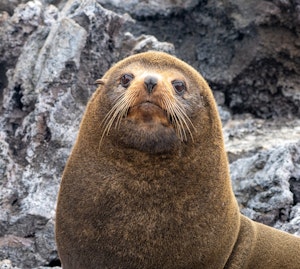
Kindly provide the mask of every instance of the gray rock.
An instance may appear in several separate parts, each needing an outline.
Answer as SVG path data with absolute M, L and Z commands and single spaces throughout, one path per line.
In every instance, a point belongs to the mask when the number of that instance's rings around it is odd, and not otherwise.
M 173 44 L 166 42 L 158 42 L 158 41 L 154 36 L 146 35 L 142 35 L 138 37 L 134 37 L 131 33 L 127 32 L 126 32 L 124 36 L 124 40 L 122 42 L 122 48 L 120 48 L 120 49 L 124 55 L 129 56 L 129 55 L 144 52 L 149 50 L 153 50 L 166 52 L 171 54 L 175 54 L 175 49 Z
M 300 175 L 300 141 L 297 143 L 273 148 L 269 150 L 262 151 L 250 157 L 241 158 L 231 163 L 231 175 L 233 188 L 237 199 L 241 207 L 241 212 L 253 219 L 271 226 L 281 227 L 288 231 L 293 232 L 299 235 L 300 231 L 299 221 L 300 215 L 299 207 L 300 203 L 298 199 L 300 193 L 299 189 Z
M 133 41 L 136 43 L 131 52 L 132 54 L 143 52 L 150 50 L 152 50 L 163 51 L 171 54 L 175 54 L 175 50 L 174 45 L 167 42 L 158 42 L 158 41 L 154 36 L 144 35 L 139 36 L 141 37 L 136 38 L 132 37 Z
M 13 269 L 12 265 L 10 260 L 7 259 L 5 260 L 0 261 L 0 269 Z
M 161 15 L 166 16 L 172 13 L 180 11 L 185 9 L 189 9 L 195 7 L 199 2 L 199 0 L 168 0 L 163 1 L 155 0 L 128 0 L 125 2 L 121 0 L 99 0 L 97 1 L 105 6 L 112 7 L 117 10 L 121 10 L 129 13 L 134 16 L 141 17 L 148 17 L 157 15 Z
M 273 120 L 265 120 L 253 118 L 253 116 L 249 114 L 244 114 L 233 117 L 233 119 L 226 122 L 223 131 L 224 134 L 226 147 L 230 162 L 244 157 L 251 156 L 260 151 L 270 150 L 275 147 L 280 146 L 288 146 L 288 144 L 298 142 L 300 138 L 300 119 L 288 120 L 284 118 Z
M 294 206 L 293 206 L 290 212 L 290 218 L 287 223 L 287 221 L 282 221 L 278 220 L 274 226 L 275 228 L 300 236 L 300 204 L 299 202 Z M 298 186 L 300 185 L 299 182 L 300 182 L 298 179 Z M 300 192 L 298 190 L 298 196 Z
M 0 269 L 22 269 L 19 267 L 15 267 L 13 266 L 11 261 L 7 259 L 0 261 Z M 33 269 L 46 269 L 50 267 L 38 266 L 40 267 L 32 268 Z M 58 269 L 62 267 L 55 266 L 51 266 L 51 268 Z

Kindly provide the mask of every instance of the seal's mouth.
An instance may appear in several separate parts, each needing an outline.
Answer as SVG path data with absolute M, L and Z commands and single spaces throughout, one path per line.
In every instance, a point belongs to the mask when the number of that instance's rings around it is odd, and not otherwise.
M 159 104 L 149 101 L 144 101 L 129 108 L 127 115 L 128 120 L 129 119 L 134 120 L 137 122 L 149 123 L 154 124 L 152 123 L 157 123 L 161 124 L 165 126 L 169 126 L 170 124 L 169 119 L 167 115 L 167 111 L 162 108 Z
M 160 106 L 160 105 L 154 102 L 148 100 L 134 105 L 132 107 L 131 106 L 129 110 L 136 107 L 143 107 L 148 108 L 154 106 L 162 110 L 163 110 Z

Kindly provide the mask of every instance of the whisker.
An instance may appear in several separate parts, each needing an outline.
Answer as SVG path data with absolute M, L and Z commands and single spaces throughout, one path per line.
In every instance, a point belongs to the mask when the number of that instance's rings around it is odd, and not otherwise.
M 195 130 L 195 128 L 189 117 L 188 117 L 181 104 L 176 102 L 175 104 L 176 110 L 177 108 L 180 113 L 177 114 L 180 115 L 180 119 L 186 127 L 186 128 L 188 131 L 191 137 L 193 142 L 194 142 L 193 136 L 191 131 L 190 126 Z
M 111 129 L 112 125 L 114 122 L 119 112 L 121 107 L 120 102 L 117 102 L 106 116 L 103 122 L 102 126 L 104 126 L 104 128 L 103 135 L 108 134 L 109 130 Z
M 174 111 L 174 106 L 170 99 L 165 99 L 167 100 L 164 100 L 168 111 L 172 121 L 173 121 L 176 132 L 182 142 L 184 140 L 185 132 L 184 128 L 176 113 L 175 109 Z
M 119 96 L 119 97 L 115 99 L 114 103 L 115 103 L 111 109 L 104 118 L 102 122 L 101 123 L 102 126 L 106 124 L 109 120 L 110 121 L 112 115 L 118 110 L 120 102 L 122 102 L 124 99 L 125 93 L 123 93 L 123 94 Z
M 130 107 L 134 102 L 135 98 L 136 100 L 137 94 L 135 92 L 131 91 L 126 96 L 125 95 L 123 100 L 122 107 L 121 106 L 120 111 L 117 117 L 116 124 L 115 126 L 117 128 L 115 129 L 119 128 L 122 118 L 127 115 L 128 111 Z
M 195 128 L 193 124 L 189 118 L 184 110 L 184 109 L 180 103 L 178 103 L 176 99 L 172 101 L 168 98 L 163 98 L 163 102 L 166 108 L 168 116 L 169 116 L 174 123 L 175 131 L 176 129 L 177 134 L 182 141 L 187 141 L 187 137 L 186 130 L 187 130 L 193 142 L 194 142 L 193 136 L 191 131 L 190 126 L 195 129 Z
M 115 120 L 119 113 L 121 108 L 124 106 L 125 100 L 125 92 L 119 96 L 115 99 L 115 103 L 111 109 L 104 118 L 101 123 L 101 126 L 104 127 L 100 140 L 99 145 L 99 147 L 102 143 L 104 136 L 108 134 Z
M 182 141 L 186 140 L 186 136 L 183 124 L 182 123 L 181 119 L 178 112 L 176 110 L 172 104 L 172 116 L 173 120 L 176 124 L 176 128 L 178 135 L 179 133 L 180 138 Z
M 115 118 L 116 120 L 115 125 L 115 129 L 118 129 L 120 125 L 120 123 L 124 115 L 128 113 L 127 112 L 129 108 L 129 106 L 126 100 L 123 100 L 120 104 L 119 110 Z
M 119 96 L 115 99 L 113 107 L 111 109 L 104 118 L 102 122 L 101 121 L 101 126 L 104 128 L 100 139 L 99 146 L 101 145 L 105 135 L 108 135 L 114 123 L 115 123 L 115 129 L 118 129 L 121 123 L 122 118 L 126 115 L 127 115 L 129 109 L 131 105 L 134 101 L 137 96 L 138 95 L 134 92 L 124 92 Z

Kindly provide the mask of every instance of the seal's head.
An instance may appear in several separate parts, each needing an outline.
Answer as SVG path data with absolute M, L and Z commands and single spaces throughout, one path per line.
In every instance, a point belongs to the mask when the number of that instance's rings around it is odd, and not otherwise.
M 173 151 L 182 143 L 188 143 L 193 141 L 193 134 L 195 131 L 193 120 L 199 109 L 203 106 L 199 89 L 203 88 L 204 80 L 195 73 L 191 67 L 176 58 L 161 52 L 149 52 L 132 56 L 120 62 L 109 70 L 102 79 L 96 80 L 103 89 L 103 102 L 106 106 L 106 112 L 102 120 L 102 137 L 100 143 L 104 143 L 107 135 L 111 136 L 116 140 L 118 136 L 119 142 L 130 148 L 133 148 L 150 153 L 161 153 Z

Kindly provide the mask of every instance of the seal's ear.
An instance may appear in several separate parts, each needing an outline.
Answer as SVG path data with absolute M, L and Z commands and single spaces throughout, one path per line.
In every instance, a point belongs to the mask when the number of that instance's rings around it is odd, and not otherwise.
M 99 85 L 105 85 L 106 83 L 106 79 L 97 79 L 94 83 L 94 84 Z

